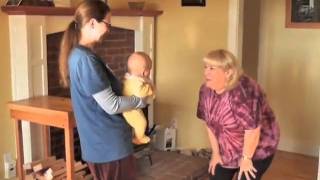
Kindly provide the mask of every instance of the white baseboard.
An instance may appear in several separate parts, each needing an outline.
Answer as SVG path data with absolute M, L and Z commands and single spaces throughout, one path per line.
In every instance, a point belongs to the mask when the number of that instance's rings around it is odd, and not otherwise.
M 319 151 L 318 146 L 313 145 L 310 143 L 311 144 L 300 142 L 294 141 L 290 142 L 289 140 L 286 140 L 285 143 L 280 143 L 278 147 L 279 150 L 296 153 L 310 156 L 317 157 L 318 157 L 319 153 L 318 155 Z

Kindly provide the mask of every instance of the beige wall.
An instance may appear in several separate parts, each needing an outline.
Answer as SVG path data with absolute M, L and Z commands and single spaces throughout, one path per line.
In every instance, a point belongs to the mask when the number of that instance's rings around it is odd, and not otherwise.
M 181 0 L 148 0 L 146 6 L 147 9 L 156 9 L 163 10 L 164 13 L 158 17 L 157 23 L 156 58 L 156 73 L 157 95 L 155 107 L 155 119 L 158 123 L 167 124 L 173 120 L 177 120 L 178 128 L 178 135 L 177 139 L 178 147 L 183 148 L 199 148 L 208 146 L 207 135 L 202 122 L 196 118 L 196 111 L 199 87 L 202 81 L 202 71 L 203 65 L 201 59 L 209 50 L 217 48 L 227 48 L 228 6 L 228 1 L 214 0 L 207 1 L 207 7 L 180 7 Z M 121 8 L 127 6 L 126 1 L 120 1 L 109 1 L 112 8 Z
M 4 178 L 3 165 L 3 154 L 9 152 L 15 155 L 15 145 L 14 126 L 12 122 L 9 117 L 9 113 L 7 109 L 6 102 L 11 100 L 11 88 L 10 61 L 9 42 L 8 35 L 9 37 L 8 24 L 8 16 L 0 11 L 0 20 L 1 24 L 0 33 L 0 50 L 1 54 L 0 59 L 0 110 L 1 108 L 0 115 L 0 133 L 1 131 L 0 138 L 0 179 Z M 5 0 L 0 0 L 0 7 L 5 3 Z
M 157 39 L 156 80 L 158 92 L 157 96 L 155 112 L 156 120 L 161 123 L 167 123 L 173 120 L 177 120 L 178 124 L 177 145 L 181 148 L 199 148 L 209 146 L 207 139 L 207 134 L 202 122 L 196 118 L 196 111 L 199 87 L 202 81 L 202 75 L 203 69 L 202 58 L 209 50 L 219 48 L 227 48 L 228 8 L 228 1 L 214 0 L 207 1 L 207 5 L 205 8 L 183 7 L 180 6 L 180 0 L 163 0 L 158 2 L 159 8 L 163 10 L 164 14 L 159 17 L 157 29 Z
M 279 121 L 281 129 L 281 134 L 280 149 L 308 154 L 317 155 L 318 146 L 320 145 L 320 113 L 319 109 L 320 105 L 320 73 L 319 69 L 320 65 L 320 29 L 297 29 L 285 28 L 285 1 L 272 0 L 262 1 L 262 7 L 260 46 L 260 80 L 265 88 Z

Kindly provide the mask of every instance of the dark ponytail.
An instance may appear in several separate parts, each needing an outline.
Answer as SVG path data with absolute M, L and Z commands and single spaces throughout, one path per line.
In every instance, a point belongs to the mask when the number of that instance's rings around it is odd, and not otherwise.
M 64 87 L 68 87 L 69 85 L 69 79 L 68 60 L 69 56 L 72 49 L 77 45 L 79 41 L 80 31 L 77 27 L 77 23 L 74 21 L 72 21 L 68 26 L 63 36 L 60 47 L 59 64 L 59 68 L 61 79 L 61 85 Z
M 75 46 L 79 44 L 79 42 L 81 35 L 81 29 L 89 20 L 93 18 L 100 22 L 101 22 L 110 11 L 110 9 L 107 4 L 100 0 L 84 0 L 77 8 L 74 17 L 74 19 L 68 26 L 64 33 L 61 43 L 60 47 L 59 62 L 60 82 L 63 87 L 69 87 L 69 75 L 68 62 L 71 51 Z

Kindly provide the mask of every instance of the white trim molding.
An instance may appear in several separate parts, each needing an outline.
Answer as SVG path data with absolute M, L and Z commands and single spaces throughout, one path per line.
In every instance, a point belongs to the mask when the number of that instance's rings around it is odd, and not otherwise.
M 242 53 L 243 33 L 243 16 L 244 0 L 229 0 L 229 17 L 228 36 L 228 50 L 232 52 L 239 60 L 241 63 L 242 61 Z

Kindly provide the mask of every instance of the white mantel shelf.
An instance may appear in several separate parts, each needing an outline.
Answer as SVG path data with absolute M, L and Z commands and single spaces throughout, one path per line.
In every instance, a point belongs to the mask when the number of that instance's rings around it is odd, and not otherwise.
M 62 7 L 53 7 L 33 6 L 3 6 L 2 5 L 1 10 L 9 15 L 34 15 L 55 16 L 66 16 L 73 15 L 75 10 L 74 8 Z M 112 10 L 112 15 L 119 16 L 138 16 L 155 17 L 162 14 L 163 12 L 164 11 L 152 10 L 139 10 L 119 9 L 116 9 Z

